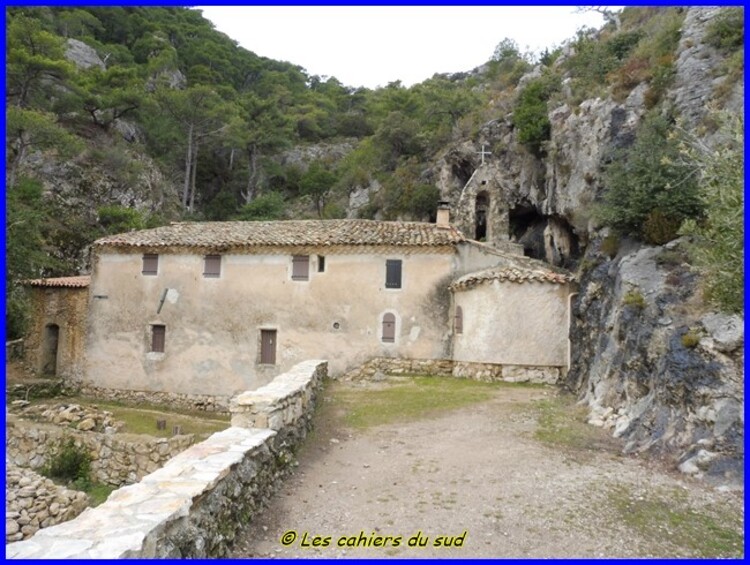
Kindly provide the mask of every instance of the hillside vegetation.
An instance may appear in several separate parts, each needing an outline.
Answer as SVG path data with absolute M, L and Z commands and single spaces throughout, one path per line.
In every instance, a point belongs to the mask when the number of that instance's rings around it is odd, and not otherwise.
M 674 78 L 675 53 L 685 9 L 628 8 L 601 30 L 582 30 L 564 47 L 551 47 L 538 57 L 522 53 L 512 41 L 501 38 L 489 61 L 471 72 L 435 77 L 407 89 L 397 81 L 375 90 L 342 85 L 335 77 L 309 75 L 302 67 L 257 56 L 218 31 L 196 10 L 177 8 L 13 8 L 7 10 L 6 232 L 8 307 L 6 327 L 9 338 L 23 335 L 25 308 L 21 279 L 85 271 L 87 246 L 101 235 L 160 225 L 172 220 L 278 219 L 296 217 L 344 218 L 351 192 L 378 185 L 358 212 L 361 217 L 428 220 L 433 216 L 441 192 L 429 170 L 437 155 L 452 143 L 475 137 L 481 125 L 510 115 L 518 139 L 529 153 L 543 159 L 550 136 L 549 112 L 562 102 L 573 106 L 596 96 L 623 100 L 638 84 L 648 84 L 645 101 L 650 113 L 631 146 L 624 147 L 607 172 L 611 192 L 600 214 L 605 222 L 625 234 L 658 244 L 675 236 L 685 220 L 690 231 L 710 241 L 721 211 L 711 209 L 712 195 L 725 189 L 711 152 L 704 153 L 689 183 L 681 183 L 680 158 L 695 164 L 699 160 L 680 139 L 664 95 Z M 726 54 L 726 71 L 738 81 L 742 74 L 744 28 L 741 9 L 730 9 L 713 25 L 710 40 Z M 736 286 L 720 280 L 719 300 L 730 287 L 729 309 L 737 309 Z M 313 148 L 306 159 L 284 159 L 285 153 L 307 147 Z M 80 41 L 96 56 L 83 58 L 70 55 Z M 720 261 L 735 261 L 737 250 L 729 244 Z M 741 149 L 741 144 L 727 147 L 729 159 Z M 703 253 L 701 260 L 711 266 L 712 257 Z M 677 178 L 682 190 L 671 190 Z

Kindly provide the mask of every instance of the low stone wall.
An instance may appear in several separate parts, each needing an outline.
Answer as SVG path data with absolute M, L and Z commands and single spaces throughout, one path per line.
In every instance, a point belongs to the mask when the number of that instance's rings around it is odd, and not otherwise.
M 455 361 L 452 372 L 453 376 L 468 378 L 484 382 L 500 381 L 505 382 L 525 382 L 539 384 L 557 384 L 562 374 L 562 369 L 558 367 L 539 367 L 515 365 L 505 365 L 461 362 Z
M 51 480 L 41 476 L 29 469 L 21 468 L 6 462 L 6 543 L 28 538 L 35 534 L 40 528 L 45 528 L 72 519 L 81 513 L 88 505 L 88 497 L 85 493 L 68 489 L 57 485 Z
M 8 384 L 6 387 L 6 396 L 10 399 L 26 400 L 38 398 L 47 398 L 67 394 L 69 391 L 65 383 L 60 379 L 44 379 L 40 378 L 31 380 L 27 382 Z
M 533 367 L 527 366 L 461 362 L 449 360 L 421 360 L 394 358 L 375 358 L 342 376 L 346 380 L 373 380 L 379 375 L 419 375 L 450 376 L 464 378 L 486 382 L 501 381 L 506 382 L 525 382 L 545 384 L 556 384 L 561 377 L 562 369 L 558 367 Z
M 125 423 L 114 420 L 112 412 L 101 410 L 95 406 L 84 406 L 72 403 L 40 404 L 34 404 L 21 400 L 11 401 L 10 411 L 25 419 L 62 425 L 84 431 L 94 431 L 98 432 L 113 431 L 119 431 Z
M 230 405 L 231 419 L 231 426 L 245 428 L 267 428 L 277 431 L 293 428 L 297 420 L 304 417 L 311 418 L 312 412 L 309 408 L 314 399 L 315 394 L 325 376 L 322 364 L 310 374 L 310 366 L 302 363 L 275 378 L 272 382 L 256 390 L 242 393 L 233 398 Z
M 176 436 L 169 438 L 154 438 L 125 434 L 103 433 L 60 428 L 54 425 L 22 420 L 8 414 L 6 429 L 6 460 L 16 465 L 37 470 L 45 464 L 49 455 L 57 450 L 72 437 L 76 446 L 85 446 L 92 458 L 91 465 L 91 480 L 116 486 L 133 483 L 159 468 L 168 460 L 195 442 L 195 437 L 191 434 Z
M 279 376 L 281 387 L 266 391 L 268 411 L 265 415 L 269 423 L 283 405 L 281 419 L 287 423 L 280 430 L 231 427 L 184 451 L 138 483 L 117 490 L 101 505 L 84 513 L 72 521 L 39 531 L 33 538 L 6 546 L 6 558 L 99 558 L 103 559 L 168 557 L 175 558 L 225 557 L 238 530 L 246 525 L 268 501 L 293 461 L 293 449 L 306 434 L 315 402 L 316 387 L 327 374 L 327 363 L 323 361 L 307 361 L 296 366 L 289 372 L 308 375 L 304 382 Z M 236 407 L 244 406 L 237 418 L 247 417 L 255 411 L 257 417 L 262 418 L 259 403 L 243 404 L 237 402 Z M 307 404 L 291 400 L 287 402 L 286 395 L 295 398 L 308 398 Z
M 135 391 L 97 387 L 83 384 L 77 387 L 77 392 L 81 395 L 102 400 L 123 402 L 127 404 L 138 405 L 142 404 L 161 405 L 185 409 L 211 412 L 228 413 L 230 397 L 206 395 L 193 395 L 165 392 Z
M 342 378 L 345 380 L 370 380 L 379 374 L 388 375 L 420 375 L 451 376 L 453 369 L 453 361 L 449 360 L 421 360 L 401 358 L 373 358 L 357 368 L 346 373 Z

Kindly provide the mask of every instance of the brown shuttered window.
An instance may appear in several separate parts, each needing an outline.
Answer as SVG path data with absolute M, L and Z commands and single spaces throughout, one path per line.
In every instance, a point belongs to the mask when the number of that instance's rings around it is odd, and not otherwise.
M 158 260 L 159 256 L 156 254 L 143 254 L 143 262 L 142 275 L 157 275 L 158 271 Z
M 293 262 L 292 279 L 295 280 L 305 281 L 309 280 L 309 256 L 295 255 L 293 258 Z
M 269 364 L 274 365 L 276 362 L 276 350 L 277 330 L 261 330 L 261 349 L 260 364 Z
M 204 259 L 204 271 L 203 276 L 207 278 L 219 278 L 221 273 L 221 255 L 206 255 Z
M 402 260 L 386 260 L 386 288 L 400 289 L 402 285 Z
M 166 327 L 163 325 L 152 325 L 151 352 L 165 352 L 165 341 Z
M 387 343 L 391 343 L 395 342 L 395 330 L 396 322 L 395 315 L 391 313 L 386 313 L 383 317 L 382 342 Z
M 463 314 L 461 306 L 457 306 L 455 313 L 455 319 L 454 330 L 456 334 L 463 334 Z

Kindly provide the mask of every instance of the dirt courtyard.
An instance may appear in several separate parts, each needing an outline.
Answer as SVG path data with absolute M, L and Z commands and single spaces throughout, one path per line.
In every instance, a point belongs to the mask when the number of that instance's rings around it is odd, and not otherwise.
M 408 389 L 404 394 L 404 421 L 359 423 L 355 416 L 368 408 L 368 395 L 399 385 L 390 382 L 361 385 L 334 382 L 323 393 L 315 421 L 316 428 L 299 453 L 299 465 L 271 503 L 237 539 L 232 557 L 454 557 L 477 558 L 617 557 L 701 557 L 742 556 L 744 543 L 742 491 L 716 488 L 667 470 L 655 461 L 620 455 L 620 446 L 604 431 L 581 423 L 581 412 L 569 400 L 561 401 L 553 388 L 479 384 L 483 397 L 469 404 L 420 412 L 408 404 Z M 451 389 L 430 391 L 433 395 L 449 395 Z

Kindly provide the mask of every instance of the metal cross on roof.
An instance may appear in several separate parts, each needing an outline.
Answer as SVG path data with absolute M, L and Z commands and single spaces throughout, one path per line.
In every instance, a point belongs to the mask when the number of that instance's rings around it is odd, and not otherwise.
M 480 152 L 476 152 L 481 155 L 481 164 L 483 165 L 485 162 L 485 156 L 487 155 L 491 155 L 491 152 L 485 150 L 485 146 L 486 145 L 482 144 L 482 148 Z

